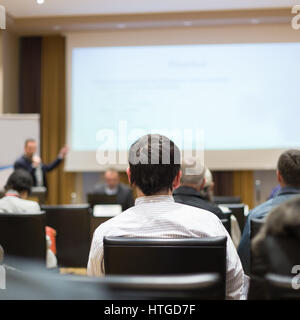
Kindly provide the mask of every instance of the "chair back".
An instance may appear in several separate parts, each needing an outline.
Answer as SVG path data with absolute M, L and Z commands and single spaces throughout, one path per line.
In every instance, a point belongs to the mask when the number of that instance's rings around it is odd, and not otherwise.
M 292 277 L 290 276 L 286 276 L 278 274 L 268 273 L 265 278 L 266 284 L 266 290 L 267 298 L 273 300 L 300 300 L 299 276 L 297 277 L 296 275 Z
M 222 293 L 225 298 L 226 262 L 226 250 L 227 236 L 222 237 L 200 238 L 170 239 L 147 239 L 116 237 L 104 237 L 104 257 L 105 273 L 111 275 L 159 275 L 209 273 L 216 273 L 220 275 L 222 282 Z
M 257 235 L 264 224 L 264 219 L 251 219 L 250 222 L 250 238 L 251 240 Z
M 46 262 L 46 237 L 45 233 L 46 219 L 45 211 L 33 214 L 21 213 L 11 213 L 7 214 L 3 213 L 0 214 L 0 243 L 4 251 L 4 261 L 6 264 L 10 264 L 11 258 L 21 258 L 39 261 L 45 264 Z
M 239 224 L 239 226 L 242 233 L 245 225 L 246 218 L 245 215 L 246 208 L 248 207 L 244 204 L 242 203 L 236 204 L 238 203 L 233 203 L 229 204 L 227 203 L 223 203 L 225 204 L 220 204 L 220 205 L 228 208 L 231 212 L 231 214 L 235 216 Z
M 219 205 L 222 204 L 239 204 L 241 203 L 241 199 L 240 197 L 230 196 L 214 196 L 213 198 L 213 202 Z
M 59 206 L 45 205 L 41 208 L 46 211 L 46 219 L 47 225 L 55 229 L 56 231 L 56 244 L 58 267 L 85 268 L 87 265 L 90 246 L 90 235 L 91 213 L 88 204 L 84 204 L 80 205 L 57 205 Z
M 230 216 L 229 214 L 229 218 L 227 218 L 221 219 L 221 221 L 223 225 L 231 237 L 231 221 Z
M 178 300 L 189 300 L 193 299 L 210 300 L 218 300 L 224 299 L 222 289 L 222 283 L 220 275 L 213 273 L 204 273 L 202 274 L 181 275 L 155 276 L 156 275 L 148 276 L 111 275 L 100 278 L 74 277 L 70 278 L 71 281 L 77 282 L 79 286 L 89 288 L 93 291 L 96 291 L 95 288 L 100 288 L 109 294 L 112 300 L 161 300 L 165 299 Z

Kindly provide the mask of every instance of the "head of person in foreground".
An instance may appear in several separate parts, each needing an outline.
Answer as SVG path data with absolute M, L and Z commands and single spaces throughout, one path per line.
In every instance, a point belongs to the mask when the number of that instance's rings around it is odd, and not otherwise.
M 129 167 L 127 171 L 128 178 L 131 186 L 136 187 L 137 196 L 171 195 L 173 190 L 179 186 L 181 177 L 180 162 L 180 151 L 173 141 L 162 135 L 156 134 L 149 134 L 140 138 L 130 147 L 129 154 Z

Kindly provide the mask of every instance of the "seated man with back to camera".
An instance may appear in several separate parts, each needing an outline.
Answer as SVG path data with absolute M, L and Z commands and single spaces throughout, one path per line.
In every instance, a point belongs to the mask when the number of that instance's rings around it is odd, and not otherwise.
M 99 226 L 94 233 L 89 258 L 87 271 L 89 276 L 100 276 L 104 274 L 103 238 L 107 236 L 138 237 L 149 238 L 185 238 L 206 237 L 227 236 L 227 247 L 226 294 L 226 299 L 241 299 L 243 294 L 244 274 L 238 255 L 230 237 L 219 219 L 213 213 L 194 207 L 176 203 L 172 196 L 172 191 L 179 186 L 181 174 L 180 165 L 180 152 L 177 146 L 165 136 L 156 134 L 143 136 L 130 147 L 129 154 L 129 167 L 127 171 L 128 178 L 132 186 L 136 187 L 137 195 L 135 206 L 129 209 Z M 162 159 L 170 159 L 167 164 L 163 163 Z
M 120 183 L 120 179 L 118 171 L 112 168 L 110 168 L 105 172 L 104 177 L 105 183 L 103 184 L 97 184 L 94 188 L 93 193 L 97 194 L 116 195 L 116 199 L 118 205 L 119 203 L 122 207 L 123 212 L 124 211 L 134 205 L 134 201 L 132 191 L 129 187 L 122 183 Z
M 300 194 L 300 150 L 289 150 L 280 155 L 277 165 L 277 178 L 281 188 L 273 198 L 261 204 L 249 212 L 243 232 L 241 241 L 238 250 L 245 272 L 250 273 L 251 257 L 250 252 L 251 246 L 250 237 L 251 229 L 250 231 L 251 219 L 261 219 L 267 216 L 267 215 L 272 209 L 291 198 Z
M 199 168 L 200 173 L 194 174 L 188 174 L 188 169 L 193 169 L 196 165 L 196 160 L 191 158 L 183 160 L 182 169 L 182 174 L 180 184 L 178 188 L 174 190 L 173 195 L 175 202 L 193 206 L 202 209 L 209 211 L 213 213 L 220 219 L 224 219 L 228 217 L 228 215 L 224 214 L 218 206 L 213 203 L 203 199 L 201 192 L 206 182 L 205 177 L 205 167 Z

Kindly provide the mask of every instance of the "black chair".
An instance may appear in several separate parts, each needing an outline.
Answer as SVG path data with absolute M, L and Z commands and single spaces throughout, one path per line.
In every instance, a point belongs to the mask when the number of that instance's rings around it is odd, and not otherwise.
M 230 214 L 228 218 L 221 219 L 221 221 L 225 228 L 231 237 L 231 223 Z
M 241 199 L 240 197 L 230 196 L 214 196 L 213 198 L 213 202 L 219 205 L 220 204 L 239 204 L 241 203 Z
M 264 224 L 264 219 L 251 219 L 250 222 L 250 238 L 251 240 L 257 235 Z
M 299 238 L 294 236 L 276 236 L 268 235 L 263 241 L 260 248 L 259 255 L 256 259 L 251 259 L 252 287 L 253 289 L 251 295 L 256 298 L 256 296 L 263 296 L 263 299 L 272 295 L 271 289 L 266 286 L 266 280 L 262 274 L 257 274 L 253 271 L 258 270 L 264 270 L 264 273 L 268 273 L 280 276 L 291 277 L 293 268 L 298 265 L 300 265 L 300 249 L 299 251 L 300 242 Z M 291 297 L 293 292 L 291 291 Z
M 298 284 L 297 282 L 297 278 L 289 276 L 287 276 L 276 274 L 268 273 L 265 278 L 266 283 L 266 287 L 267 299 L 274 300 L 300 300 L 300 290 L 299 285 L 300 287 L 299 276 L 298 279 Z M 293 285 L 297 285 L 294 287 L 293 289 Z
M 226 250 L 227 236 L 222 237 L 202 238 L 176 239 L 146 239 L 114 237 L 104 237 L 104 259 L 105 273 L 109 275 L 159 275 L 207 273 L 218 273 L 221 277 L 222 290 L 223 298 L 225 298 L 226 262 Z
M 46 219 L 47 225 L 55 229 L 57 233 L 56 238 L 56 242 L 58 266 L 62 267 L 85 268 L 87 265 L 91 239 L 90 238 L 90 230 L 91 212 L 88 204 L 84 204 L 80 205 L 61 205 L 57 206 L 45 205 L 41 208 L 46 211 Z
M 29 259 L 32 261 L 37 261 L 42 262 L 46 267 L 46 237 L 45 233 L 46 219 L 45 211 L 40 213 L 32 214 L 12 213 L 8 214 L 2 213 L 0 215 L 0 243 L 4 251 L 4 263 L 19 267 L 10 262 L 16 257 Z
M 246 205 L 242 203 L 236 204 L 232 203 L 230 204 L 222 203 L 224 204 L 219 204 L 221 205 L 228 208 L 231 212 L 231 214 L 235 216 L 239 224 L 239 226 L 242 234 L 244 228 L 246 219 L 245 214 Z
M 70 280 L 77 283 L 80 287 L 101 288 L 106 292 L 108 292 L 113 300 L 160 300 L 164 299 L 179 300 L 201 299 L 202 300 L 218 300 L 224 299 L 224 295 L 221 289 L 222 289 L 221 278 L 219 274 L 213 273 L 205 273 L 203 274 L 179 275 L 157 276 L 143 276 L 113 275 L 100 278 L 70 277 Z

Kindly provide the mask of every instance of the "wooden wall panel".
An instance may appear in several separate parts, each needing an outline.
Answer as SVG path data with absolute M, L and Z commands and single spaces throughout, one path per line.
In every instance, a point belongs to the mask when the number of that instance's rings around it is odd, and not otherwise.
M 44 162 L 49 162 L 55 159 L 60 149 L 65 143 L 66 121 L 66 109 L 65 102 L 66 86 L 65 81 L 66 77 L 65 72 L 65 38 L 60 36 L 43 37 L 42 44 L 42 107 L 41 111 L 42 135 L 42 157 Z M 48 176 L 48 182 L 49 186 L 48 195 L 48 204 L 68 204 L 71 200 L 71 194 L 75 189 L 75 177 L 73 173 L 64 173 L 62 164 L 59 169 L 51 172 Z
M 20 37 L 20 68 L 19 91 L 19 113 L 40 113 L 41 109 L 41 65 L 42 43 L 42 37 Z
M 240 196 L 242 200 L 242 202 L 248 205 L 249 205 L 250 209 L 254 207 L 254 180 L 253 171 L 234 171 L 233 174 L 233 195 L 236 196 Z

